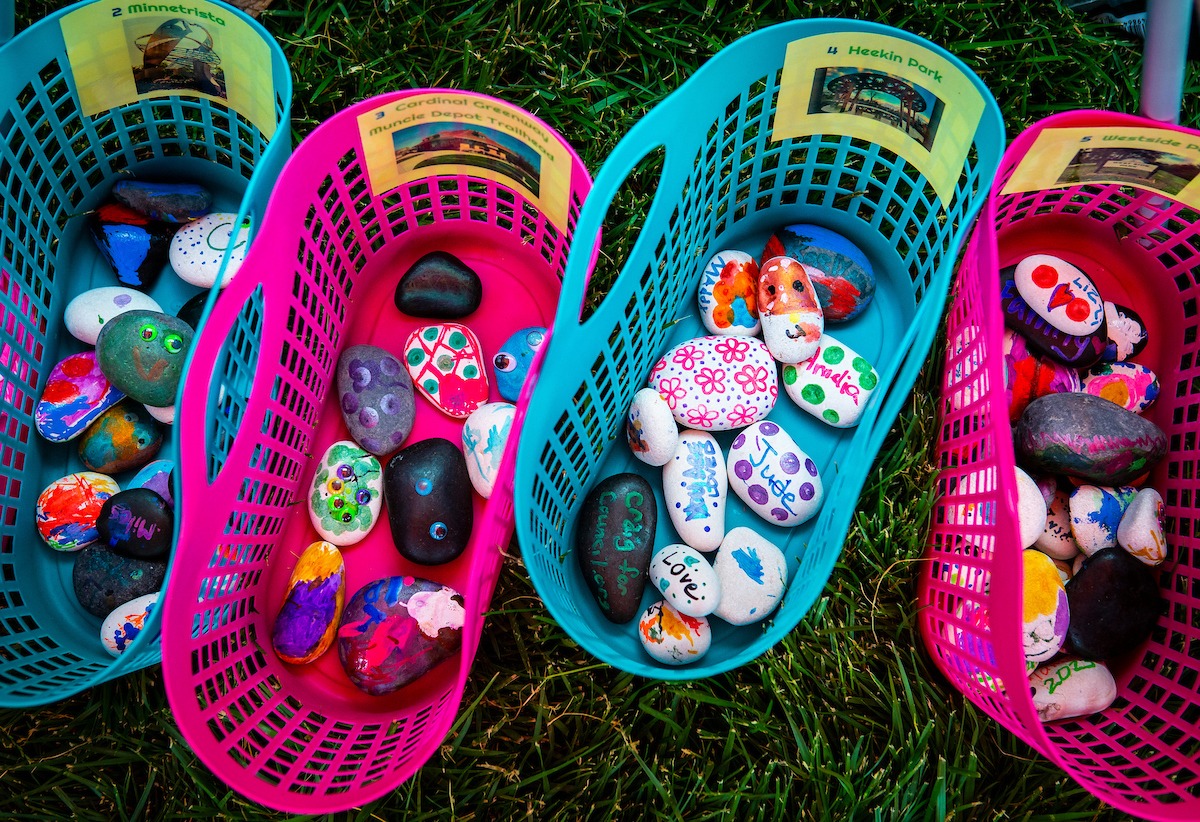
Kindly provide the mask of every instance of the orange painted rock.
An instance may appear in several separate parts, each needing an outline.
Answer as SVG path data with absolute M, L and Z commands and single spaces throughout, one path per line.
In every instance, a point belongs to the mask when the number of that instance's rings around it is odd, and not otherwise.
M 824 327 L 824 316 L 809 275 L 804 265 L 789 257 L 774 257 L 763 262 L 760 271 L 758 300 L 764 340 L 773 357 L 780 362 L 795 364 L 811 357 L 816 353 Z
M 318 541 L 308 546 L 298 560 L 290 576 L 286 598 L 272 627 L 272 645 L 276 653 L 283 661 L 294 664 L 303 664 L 314 661 L 328 649 L 334 640 L 344 604 L 346 587 L 344 562 L 340 551 L 330 542 Z

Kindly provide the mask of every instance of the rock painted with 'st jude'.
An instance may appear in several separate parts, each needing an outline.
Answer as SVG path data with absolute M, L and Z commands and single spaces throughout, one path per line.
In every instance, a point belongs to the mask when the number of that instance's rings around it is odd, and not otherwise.
M 710 433 L 687 430 L 679 434 L 679 443 L 673 458 L 663 466 L 663 492 L 669 516 L 676 531 L 684 542 L 700 551 L 709 552 L 718 549 L 725 534 L 725 513 L 727 490 L 727 477 L 725 461 L 719 445 Z
M 857 425 L 863 410 L 878 382 L 878 374 L 867 360 L 826 332 L 822 336 L 817 352 L 811 357 L 795 365 L 785 364 L 782 369 L 782 380 L 787 395 L 801 408 L 827 424 L 840 429 Z
M 344 560 L 338 548 L 326 541 L 317 541 L 309 545 L 300 556 L 290 576 L 284 601 L 272 627 L 272 647 L 282 661 L 293 664 L 306 664 L 320 657 L 333 643 L 344 605 L 346 586 Z
M 823 487 L 817 466 L 778 425 L 770 421 L 762 421 L 740 432 L 732 443 L 727 459 L 729 487 L 757 514 L 769 523 L 786 527 L 800 525 L 816 514 L 823 499 Z
M 617 624 L 627 623 L 637 615 L 648 574 L 657 523 L 657 506 L 652 489 L 647 481 L 637 474 L 621 473 L 603 479 L 585 496 L 575 531 L 574 548 L 587 586 L 605 617 Z

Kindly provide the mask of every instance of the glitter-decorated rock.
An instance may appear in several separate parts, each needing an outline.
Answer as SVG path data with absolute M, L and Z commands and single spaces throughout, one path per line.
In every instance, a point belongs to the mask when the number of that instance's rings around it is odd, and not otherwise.
M 469 544 L 473 523 L 472 488 L 463 453 L 459 446 L 446 439 L 434 437 L 413 443 L 400 450 L 387 463 L 384 474 L 384 493 L 389 523 L 395 546 L 404 558 L 423 565 L 436 565 L 456 559 Z
M 290 664 L 306 664 L 320 657 L 333 643 L 341 617 L 345 599 L 346 586 L 344 561 L 338 548 L 327 541 L 317 541 L 309 545 L 300 556 L 290 575 L 284 601 L 272 626 L 271 645 L 280 659 Z
M 124 393 L 113 385 L 101 370 L 93 350 L 70 355 L 52 368 L 41 397 L 34 409 L 34 422 L 39 434 L 52 442 L 68 441 L 83 433 L 90 424 L 125 397 Z
M 166 574 L 166 563 L 123 556 L 101 545 L 92 545 L 77 554 L 72 571 L 73 590 L 80 605 L 91 614 L 102 619 L 122 604 L 162 589 Z
M 859 315 L 871 301 L 876 291 L 876 278 L 870 261 L 858 246 L 837 232 L 813 224 L 794 224 L 777 231 L 769 240 L 762 255 L 763 260 L 779 256 L 790 257 L 802 263 L 807 269 L 827 323 L 837 323 L 849 320 Z
M 415 403 L 412 379 L 401 361 L 383 348 L 366 344 L 347 347 L 339 356 L 336 371 L 336 385 L 341 413 L 351 438 L 370 453 L 382 457 L 398 449 L 411 433 L 415 416 Z
M 773 257 L 764 261 L 760 268 L 758 303 L 763 339 L 772 356 L 781 363 L 797 363 L 814 356 L 824 328 L 823 312 L 805 265 L 787 257 Z
M 826 332 L 822 335 L 820 345 L 813 356 L 795 365 L 785 364 L 781 371 L 785 392 L 801 408 L 827 424 L 837 428 L 847 428 L 857 425 L 863 410 L 878 382 L 878 374 L 869 362 L 852 349 Z
M 679 425 L 699 430 L 724 431 L 743 427 L 763 419 L 773 409 L 778 396 L 777 368 L 769 351 L 762 341 L 752 337 L 715 335 L 695 338 L 676 345 L 661 357 L 650 372 L 649 385 L 662 396 Z
M 331 444 L 322 457 L 315 471 L 307 500 L 307 508 L 312 525 L 323 540 L 342 547 L 356 544 L 367 536 L 379 520 L 383 502 L 383 473 L 379 460 L 352 441 L 342 440 Z
M 100 368 L 112 384 L 132 399 L 150 406 L 166 407 L 174 405 L 188 352 L 194 335 L 192 328 L 174 316 L 152 311 L 135 310 L 123 313 L 105 323 L 97 339 L 96 356 Z
M 757 335 L 761 328 L 757 304 L 759 265 L 749 254 L 736 250 L 724 250 L 716 253 L 709 261 L 701 275 L 697 298 L 702 323 L 709 333 L 715 335 Z
M 405 346 L 405 363 L 414 385 L 438 410 L 452 417 L 463 419 L 488 400 L 488 382 L 482 359 L 482 351 L 479 341 L 470 329 L 460 324 L 447 323 L 421 327 L 410 334 Z

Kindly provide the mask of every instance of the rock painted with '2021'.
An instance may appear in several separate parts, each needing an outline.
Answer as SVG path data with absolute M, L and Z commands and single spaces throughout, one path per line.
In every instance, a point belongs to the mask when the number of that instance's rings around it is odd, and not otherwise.
M 814 356 L 824 329 L 824 316 L 806 266 L 787 256 L 765 259 L 760 268 L 758 302 L 763 339 L 773 358 L 783 363 L 797 363 Z
M 532 326 L 513 333 L 502 345 L 500 349 L 492 358 L 492 365 L 497 389 L 503 399 L 513 403 L 517 402 L 529 373 L 535 356 L 545 340 L 547 329 L 540 326 Z
M 96 357 L 100 367 L 112 384 L 132 399 L 150 406 L 164 407 L 173 405 L 194 333 L 192 328 L 176 317 L 152 311 L 136 310 L 123 313 L 105 323 L 97 339 Z
M 1067 657 L 1040 665 L 1030 676 L 1031 698 L 1039 719 L 1044 722 L 1058 721 L 1090 715 L 1106 709 L 1115 701 L 1118 691 L 1114 677 L 1106 666 L 1098 662 Z
M 388 462 L 384 471 L 384 492 L 390 529 L 395 546 L 404 558 L 423 565 L 436 565 L 459 558 L 469 543 L 473 525 L 472 488 L 464 456 L 460 446 L 444 438 L 432 437 L 411 444 L 397 452 Z
M 331 444 L 322 457 L 314 474 L 307 500 L 311 524 L 323 540 L 340 547 L 353 545 L 366 538 L 379 520 L 383 502 L 383 470 L 378 459 L 352 441 L 341 440 Z
M 641 461 L 651 466 L 662 466 L 672 459 L 678 446 L 680 433 L 670 407 L 656 389 L 647 387 L 639 390 L 634 396 L 627 416 L 625 432 L 630 451 Z
M 474 333 L 462 324 L 446 323 L 418 328 L 410 334 L 406 343 L 404 360 L 415 387 L 440 411 L 454 418 L 463 419 L 488 400 L 488 380 L 483 366 L 481 346 Z
M 795 365 L 785 364 L 782 369 L 782 380 L 786 393 L 799 407 L 829 425 L 838 428 L 848 428 L 856 425 L 878 382 L 878 374 L 869 362 L 827 332 L 822 335 L 819 347 L 813 356 Z
M 491 497 L 499 475 L 502 460 L 516 414 L 516 407 L 507 401 L 483 404 L 465 420 L 462 430 L 462 443 L 468 473 L 472 486 L 479 495 L 486 499 Z
M 1058 330 L 1076 336 L 1085 336 L 1102 332 L 1106 324 L 1104 302 L 1091 279 L 1076 266 L 1057 256 L 1045 254 L 1032 254 L 1020 260 L 1014 268 L 1014 282 L 1021 297 L 1036 313 Z
M 127 311 L 136 310 L 162 311 L 161 306 L 148 295 L 134 289 L 118 286 L 108 286 L 91 289 L 76 296 L 67 304 L 64 314 L 64 325 L 71 334 L 82 342 L 94 346 L 101 330 L 107 321 Z
M 757 302 L 759 266 L 749 254 L 736 250 L 718 251 L 709 261 L 702 273 L 697 297 L 701 320 L 707 331 L 714 335 L 738 334 L 752 336 L 758 334 L 761 327 Z
M 320 657 L 333 644 L 344 606 L 346 587 L 344 559 L 337 547 L 327 541 L 317 541 L 309 545 L 300 556 L 290 575 L 284 601 L 272 626 L 271 644 L 279 659 L 292 664 L 306 664 Z
M 861 314 L 873 298 L 876 290 L 876 278 L 871 264 L 865 253 L 847 238 L 834 231 L 813 224 L 794 224 L 779 230 L 770 238 L 762 255 L 763 259 L 779 256 L 790 257 L 805 265 L 821 306 L 826 323 L 837 323 L 849 320 Z
M 172 267 L 181 279 L 200 288 L 210 289 L 221 276 L 220 288 L 226 287 L 240 268 L 246 255 L 251 225 L 248 219 L 238 223 L 236 213 L 213 212 L 182 226 L 172 239 L 169 250 L 169 259 Z M 221 265 L 228 250 L 229 259 L 222 275 Z
M 725 516 L 727 489 L 726 465 L 720 446 L 712 435 L 706 432 L 688 430 L 680 433 L 676 453 L 663 467 L 663 493 L 669 517 L 681 540 L 699 551 L 710 552 L 718 548 L 725 534 Z
M 786 557 L 779 548 L 750 528 L 738 527 L 728 532 L 716 555 L 713 566 L 721 591 L 720 602 L 711 614 L 731 624 L 741 626 L 761 621 L 770 615 L 780 603 L 787 588 L 788 574 Z
M 1000 270 L 1001 306 L 1006 326 L 1021 334 L 1035 350 L 1061 363 L 1076 368 L 1085 368 L 1099 361 L 1108 341 L 1106 325 L 1102 325 L 1097 331 L 1082 336 L 1065 333 L 1052 325 L 1035 311 L 1021 296 L 1014 280 L 1015 266 Z
M 712 566 L 698 551 L 688 545 L 674 544 L 664 547 L 655 553 L 650 562 L 649 571 L 651 583 L 667 602 L 682 614 L 693 617 L 703 617 L 713 612 L 719 603 L 721 595 L 720 583 Z
M 58 551 L 72 552 L 81 550 L 100 539 L 96 524 L 106 501 L 121 490 L 117 482 L 106 474 L 85 471 L 73 473 L 52 482 L 39 495 L 35 507 L 38 532 L 47 545 Z
M 747 428 L 736 436 L 729 450 L 727 461 L 729 487 L 757 514 L 771 524 L 788 527 L 800 525 L 816 514 L 823 499 L 823 487 L 817 466 L 778 425 L 770 421 L 762 421 Z
M 606 618 L 617 624 L 627 623 L 637 615 L 648 574 L 657 525 L 657 506 L 653 490 L 645 479 L 635 473 L 620 473 L 603 479 L 585 495 L 575 530 L 574 549 L 586 584 Z
M 124 398 L 125 394 L 111 383 L 100 368 L 94 351 L 87 351 L 67 356 L 52 368 L 41 396 L 34 410 L 34 420 L 38 433 L 51 442 L 62 442 L 70 440 L 81 434 L 97 418 Z
M 757 338 L 733 335 L 727 336 L 710 335 L 691 339 L 677 345 L 665 353 L 652 368 L 648 384 L 663 397 L 679 425 L 698 430 L 719 431 L 731 430 L 749 425 L 766 417 L 774 407 L 778 394 L 777 367 L 766 345 Z
M 363 448 L 379 458 L 399 449 L 411 432 L 415 415 L 414 391 L 411 377 L 403 364 L 388 351 L 376 346 L 363 344 L 348 347 L 339 355 L 336 371 L 336 382 L 341 413 L 351 438 Z
M 1123 361 L 1119 362 L 1103 362 L 1095 364 L 1081 375 L 1082 390 L 1115 403 L 1134 413 L 1144 413 L 1156 401 L 1160 392 L 1159 380 L 1153 371 L 1147 367 L 1137 363 Z
M 160 592 L 154 592 L 142 596 L 119 606 L 107 615 L 101 625 L 100 638 L 103 645 L 108 652 L 115 657 L 124 653 L 142 631 L 153 610 L 157 607 Z
M 693 663 L 703 658 L 711 646 L 712 638 L 710 625 L 705 617 L 691 617 L 679 612 L 664 600 L 659 600 L 648 607 L 638 620 L 638 636 L 643 647 L 652 658 L 661 663 L 675 666 Z

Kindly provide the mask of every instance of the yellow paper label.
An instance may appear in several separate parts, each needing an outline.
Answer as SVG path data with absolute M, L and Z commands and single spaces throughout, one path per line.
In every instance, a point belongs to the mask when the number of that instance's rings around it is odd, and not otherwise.
M 822 134 L 842 134 L 870 141 L 899 154 L 924 174 L 942 201 L 949 199 L 959 178 L 986 103 L 970 79 L 945 58 L 911 41 L 880 34 L 848 33 L 815 36 L 791 42 L 787 48 L 776 110 L 772 141 Z
M 492 99 L 448 92 L 411 95 L 358 116 L 358 124 L 373 194 L 379 196 L 403 184 L 420 178 L 461 174 L 490 180 L 521 191 L 562 231 L 567 225 L 572 161 L 568 150 L 549 130 L 520 109 Z
M 256 31 L 229 10 L 206 0 L 189 0 L 179 3 L 92 4 L 62 17 L 61 24 L 67 55 L 84 114 L 89 116 L 143 99 L 181 95 L 198 97 L 227 105 L 249 120 L 269 139 L 276 129 L 270 47 Z

